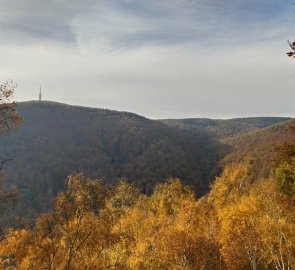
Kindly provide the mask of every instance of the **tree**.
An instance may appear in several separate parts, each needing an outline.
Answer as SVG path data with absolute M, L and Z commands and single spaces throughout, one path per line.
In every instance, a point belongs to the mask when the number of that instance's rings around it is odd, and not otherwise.
M 13 101 L 13 96 L 16 88 L 16 84 L 12 81 L 6 81 L 4 84 L 0 84 L 0 137 L 6 135 L 11 128 L 15 128 L 19 125 L 21 121 L 21 117 L 18 115 L 16 107 L 16 102 Z M 17 193 L 17 189 L 13 186 L 10 191 L 4 190 L 2 182 L 3 182 L 3 177 L 0 173 L 0 211 L 2 215 L 5 209 L 6 210 L 8 205 L 13 202 L 15 198 Z M 0 154 L 0 171 L 6 162 L 10 160 L 9 158 Z M 0 233 L 3 237 L 3 231 L 0 227 Z
M 21 230 L 10 230 L 6 238 L 2 240 L 0 247 L 1 260 L 2 266 L 9 265 L 16 266 L 12 269 L 46 269 L 50 270 L 57 269 L 69 270 L 70 269 L 96 269 L 100 270 L 105 269 L 108 262 L 105 252 L 114 243 L 111 231 L 112 227 L 99 211 L 104 208 L 107 195 L 106 189 L 102 187 L 99 181 L 85 178 L 83 174 L 73 174 L 68 177 L 67 182 L 67 191 L 59 195 L 56 200 L 55 208 L 52 213 L 44 214 L 39 217 L 35 226 L 31 231 Z
M 14 93 L 16 88 L 16 84 L 12 81 L 7 81 L 3 84 L 0 84 L 0 135 L 4 135 L 12 128 L 14 128 L 18 126 L 21 121 L 21 117 L 18 115 L 16 107 L 16 103 L 13 99 Z
M 292 51 L 287 53 L 288 56 L 292 58 L 294 58 L 295 56 L 295 41 L 292 42 L 288 41 L 289 45 L 292 50 Z
M 295 139 L 294 139 L 289 143 L 285 143 L 276 148 L 278 149 L 277 150 L 278 156 L 276 161 L 276 165 L 274 171 L 275 177 L 277 181 L 278 186 L 281 192 L 288 196 L 289 198 L 294 199 L 295 199 Z M 295 137 L 295 126 L 290 126 L 289 128 L 292 132 L 293 131 Z

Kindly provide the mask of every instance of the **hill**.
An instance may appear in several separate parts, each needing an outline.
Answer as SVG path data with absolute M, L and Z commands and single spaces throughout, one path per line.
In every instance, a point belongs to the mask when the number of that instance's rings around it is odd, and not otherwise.
M 281 144 L 290 142 L 295 137 L 294 132 L 287 127 L 294 124 L 294 119 L 282 117 L 255 117 L 253 118 L 240 118 L 224 120 L 206 119 L 197 118 L 193 119 L 174 119 L 158 120 L 170 126 L 189 131 L 196 134 L 207 134 L 218 141 L 219 152 L 219 156 L 222 157 L 218 165 L 211 173 L 212 176 L 219 174 L 228 163 L 243 163 L 245 162 L 250 164 L 251 172 L 249 176 L 253 181 L 262 178 L 270 176 L 272 172 L 273 163 L 276 158 L 276 147 Z
M 275 130 L 280 133 L 274 136 L 258 135 L 259 131 L 251 132 L 241 136 L 217 140 L 216 137 L 223 137 L 238 133 L 245 132 L 249 129 L 257 129 L 286 119 L 282 118 L 261 118 L 222 120 L 200 119 L 191 119 L 181 120 L 187 124 L 181 126 L 167 125 L 166 121 L 154 121 L 135 114 L 102 109 L 97 109 L 74 106 L 52 102 L 24 102 L 18 104 L 18 110 L 24 121 L 20 129 L 1 140 L 0 149 L 1 154 L 13 160 L 5 164 L 3 172 L 6 177 L 7 186 L 16 185 L 20 190 L 19 199 L 13 214 L 29 217 L 35 217 L 41 212 L 48 210 L 57 194 L 65 189 L 65 180 L 68 174 L 75 172 L 84 172 L 88 177 L 101 179 L 106 183 L 114 183 L 119 179 L 125 178 L 149 195 L 155 185 L 170 178 L 179 178 L 186 184 L 193 186 L 197 195 L 200 196 L 206 193 L 211 182 L 220 171 L 220 167 L 235 160 L 239 162 L 252 155 L 253 164 L 260 168 L 261 163 L 268 164 L 269 143 L 274 144 L 280 141 L 284 141 L 288 136 L 281 136 L 282 129 L 275 127 L 261 130 L 262 134 Z M 194 126 L 193 132 L 188 128 L 190 121 L 203 124 Z
M 295 137 L 295 132 L 288 127 L 295 125 L 295 119 L 290 119 L 290 120 L 265 128 L 229 138 L 221 139 L 220 143 L 228 146 L 230 150 L 228 154 L 221 160 L 220 164 L 223 166 L 229 163 L 237 163 L 246 162 L 250 164 L 251 170 L 251 174 L 250 176 L 253 180 L 270 176 L 273 163 L 276 158 L 276 149 L 280 144 L 291 142 Z
M 208 189 L 210 174 L 220 158 L 219 153 L 220 146 L 209 136 L 203 133 L 198 134 L 189 132 L 168 126 L 158 121 L 150 120 L 132 113 L 120 112 L 102 109 L 95 109 L 73 106 L 51 102 L 26 102 L 18 104 L 18 110 L 24 121 L 20 129 L 10 134 L 1 142 L 0 153 L 14 159 L 5 165 L 4 171 L 9 183 L 17 186 L 20 190 L 20 198 L 15 211 L 20 215 L 32 216 L 49 208 L 57 193 L 64 189 L 66 176 L 73 171 L 80 172 L 85 172 L 86 176 L 96 178 L 103 178 L 105 183 L 113 183 L 120 178 L 124 178 L 140 187 L 145 193 L 150 193 L 154 185 L 171 177 L 181 179 L 186 183 L 194 186 L 198 195 L 206 193 Z
M 263 128 L 274 125 L 281 122 L 286 121 L 291 118 L 283 117 L 254 117 L 250 118 L 239 118 L 223 120 L 221 119 L 194 118 L 186 119 L 168 119 L 158 120 L 171 127 L 176 127 L 182 129 L 188 130 L 195 133 L 206 132 L 215 137 L 216 138 L 223 138 L 240 135 L 246 133 Z

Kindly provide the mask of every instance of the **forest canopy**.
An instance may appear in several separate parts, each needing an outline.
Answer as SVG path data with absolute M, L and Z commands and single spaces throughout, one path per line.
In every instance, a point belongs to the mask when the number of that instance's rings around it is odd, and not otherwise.
M 67 180 L 67 190 L 57 197 L 54 210 L 39 217 L 33 229 L 24 228 L 10 229 L 0 245 L 1 264 L 4 269 L 122 269 L 175 269 L 180 270 L 213 269 L 295 269 L 295 205 L 292 199 L 278 188 L 277 182 L 272 179 L 262 179 L 252 184 L 248 179 L 249 167 L 244 164 L 232 164 L 226 168 L 221 176 L 216 179 L 209 194 L 201 199 L 196 199 L 191 188 L 182 184 L 180 180 L 172 179 L 166 183 L 158 184 L 150 196 L 144 195 L 135 187 L 123 181 L 107 188 L 95 179 L 88 179 L 82 174 L 71 174 Z
M 203 152 L 209 151 L 211 157 L 217 158 L 214 150 L 222 142 L 230 143 L 236 148 L 232 156 L 241 155 L 239 162 L 228 162 L 224 164 L 222 173 L 215 178 L 208 193 L 201 198 L 196 196 L 195 186 L 187 179 L 171 177 L 168 181 L 160 181 L 155 177 L 150 193 L 125 180 L 107 182 L 100 178 L 87 177 L 84 173 L 73 173 L 68 176 L 64 190 L 58 193 L 54 201 L 54 207 L 39 215 L 33 223 L 21 218 L 15 226 L 2 231 L 0 242 L 0 269 L 37 270 L 41 269 L 56 270 L 74 270 L 78 269 L 99 270 L 141 270 L 145 269 L 158 270 L 194 270 L 208 269 L 212 270 L 263 269 L 290 270 L 295 268 L 295 130 L 293 126 L 286 128 L 293 120 L 288 122 L 243 135 L 216 141 L 211 138 L 203 140 L 204 132 L 199 137 L 193 132 L 170 128 L 162 124 L 130 114 L 107 111 L 100 112 L 103 116 L 98 122 L 105 125 L 99 137 L 107 148 L 103 148 L 114 158 L 120 152 L 123 157 L 128 154 L 143 153 L 140 141 L 132 141 L 128 135 L 135 133 L 134 138 L 139 138 L 138 134 L 145 136 L 151 144 L 145 145 L 154 161 L 159 161 L 152 153 L 163 157 L 171 151 L 171 162 L 165 170 L 160 170 L 165 163 L 159 163 L 154 171 L 149 168 L 145 173 L 158 176 L 167 172 L 181 161 L 178 165 L 183 169 L 184 175 L 190 175 L 194 163 L 188 159 L 173 159 L 173 153 L 180 157 L 188 153 L 190 158 L 197 152 L 200 156 L 193 161 L 196 162 Z M 276 147 L 277 154 L 272 166 L 271 172 L 265 177 L 258 176 L 257 167 L 260 163 L 254 158 L 246 158 L 251 151 L 256 155 L 269 150 L 269 146 L 278 141 L 283 133 L 285 142 Z M 10 127 L 15 126 L 20 119 L 16 112 L 14 103 L 9 103 L 12 107 L 10 112 L 13 116 L 4 127 L 4 134 Z M 80 140 L 83 145 L 87 142 L 77 130 L 73 140 Z M 129 128 L 119 136 L 108 124 L 114 125 L 121 130 Z M 210 168 L 209 161 L 202 160 L 204 168 Z M 94 117 L 92 109 L 84 114 Z M 35 108 L 40 112 L 41 104 L 35 104 Z M 201 175 L 203 171 L 200 169 L 193 173 Z M 201 143 L 205 141 L 209 143 L 205 148 Z M 78 108 L 70 107 L 76 113 Z M 155 145 L 165 146 L 156 149 Z M 106 116 L 111 122 L 104 121 Z M 127 155 L 132 161 L 133 155 Z M 48 143 L 52 138 L 47 136 Z M 205 176 L 209 175 L 207 170 Z
M 278 153 L 274 169 L 274 177 L 251 180 L 251 167 L 249 163 L 232 163 L 227 165 L 221 175 L 215 179 L 208 194 L 197 200 L 191 187 L 183 185 L 180 179 L 171 179 L 165 183 L 160 183 L 156 185 L 151 195 L 142 194 L 139 189 L 126 181 L 122 181 L 107 187 L 99 179 L 90 179 L 81 173 L 71 174 L 67 179 L 67 189 L 56 197 L 54 210 L 39 216 L 33 228 L 23 225 L 9 229 L 0 242 L 1 269 L 84 269 L 101 270 L 105 269 L 116 270 L 167 269 L 184 270 L 207 269 L 213 270 L 260 269 L 295 269 L 295 150 L 295 138 L 291 142 L 280 145 L 277 149 Z M 292 126 L 293 136 L 295 130 Z

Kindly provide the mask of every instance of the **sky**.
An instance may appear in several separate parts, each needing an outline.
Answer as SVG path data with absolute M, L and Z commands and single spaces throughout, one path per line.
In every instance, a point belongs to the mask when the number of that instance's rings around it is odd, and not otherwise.
M 295 62 L 284 54 L 290 50 L 286 41 L 295 39 L 295 8 L 291 1 L 277 0 L 83 0 L 0 0 L 0 65 L 1 83 L 11 78 L 18 84 L 15 96 L 16 101 L 37 100 L 41 83 L 44 99 L 76 105 L 133 112 L 153 119 L 166 118 L 190 118 L 195 117 L 224 118 L 262 116 L 295 116 Z

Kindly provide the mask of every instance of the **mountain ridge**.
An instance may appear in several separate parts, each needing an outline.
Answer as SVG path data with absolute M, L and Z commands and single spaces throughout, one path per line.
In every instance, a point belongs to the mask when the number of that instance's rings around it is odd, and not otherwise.
M 188 130 L 195 133 L 202 132 L 207 132 L 213 136 L 218 139 L 223 138 L 230 137 L 238 135 L 269 126 L 292 119 L 288 117 L 246 117 L 244 118 L 218 119 L 202 118 L 196 118 L 174 119 L 166 119 L 158 120 L 164 123 L 168 125 L 168 126 L 175 127 L 182 129 Z
M 231 143 L 219 139 L 207 130 L 202 128 L 198 132 L 167 125 L 161 121 L 149 119 L 133 113 L 71 105 L 49 101 L 29 101 L 18 103 L 18 110 L 23 119 L 23 123 L 17 132 L 12 132 L 0 142 L 0 153 L 13 158 L 12 162 L 6 164 L 3 171 L 7 176 L 7 185 L 16 185 L 20 190 L 20 197 L 13 214 L 33 218 L 41 212 L 46 211 L 50 208 L 55 197 L 58 193 L 64 190 L 66 176 L 73 172 L 84 172 L 88 177 L 100 179 L 105 183 L 113 183 L 123 178 L 136 185 L 147 194 L 151 193 L 153 188 L 157 183 L 165 181 L 170 178 L 179 178 L 186 184 L 192 186 L 199 197 L 206 194 L 212 181 L 226 162 L 231 162 L 230 158 L 226 159 L 234 151 L 234 147 Z
M 132 113 L 67 105 L 51 102 L 33 102 L 18 103 L 18 110 L 23 119 L 23 123 L 17 132 L 12 132 L 1 141 L 0 152 L 14 159 L 6 165 L 3 172 L 7 175 L 8 181 L 21 189 L 17 212 L 21 215 L 26 212 L 32 211 L 31 215 L 46 210 L 57 194 L 65 188 L 65 180 L 68 174 L 75 172 L 84 172 L 88 177 L 102 179 L 106 183 L 112 183 L 121 178 L 125 178 L 138 186 L 147 193 L 151 192 L 154 185 L 169 178 L 180 178 L 186 183 L 194 186 L 197 194 L 201 195 L 206 193 L 209 187 L 209 174 L 220 158 L 218 154 L 218 147 L 213 139 L 203 134 L 196 134 L 170 127 L 160 122 L 148 119 Z

